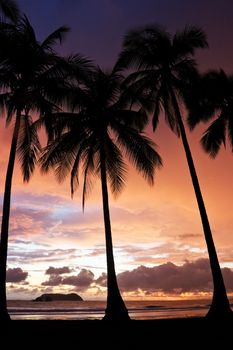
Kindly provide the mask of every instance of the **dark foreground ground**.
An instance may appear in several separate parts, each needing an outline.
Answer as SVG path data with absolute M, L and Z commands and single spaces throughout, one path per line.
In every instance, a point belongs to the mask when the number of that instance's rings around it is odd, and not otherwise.
M 162 349 L 218 349 L 222 350 L 229 349 L 233 350 L 233 322 L 218 320 L 213 321 L 203 318 L 189 318 L 185 319 L 169 319 L 149 321 L 130 321 L 126 323 L 99 321 L 11 321 L 7 327 L 2 324 L 0 330 L 0 340 L 3 345 L 6 340 L 6 344 L 2 349 L 56 349 L 109 349 Z

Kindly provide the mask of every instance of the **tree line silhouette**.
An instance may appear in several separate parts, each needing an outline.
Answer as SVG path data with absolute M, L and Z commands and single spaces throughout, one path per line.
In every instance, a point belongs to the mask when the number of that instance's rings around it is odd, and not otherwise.
M 158 25 L 147 26 L 129 31 L 124 38 L 122 50 L 112 71 L 103 71 L 90 60 L 81 54 L 63 57 L 53 48 L 57 43 L 61 43 L 70 28 L 64 26 L 57 29 L 41 42 L 37 40 L 35 32 L 27 17 L 21 14 L 16 2 L 11 0 L 1 0 L 0 45 L 0 101 L 1 113 L 6 115 L 6 124 L 14 123 L 4 190 L 0 248 L 0 319 L 4 321 L 11 320 L 7 310 L 6 287 L 6 279 L 8 236 L 12 181 L 16 156 L 18 154 L 24 181 L 29 181 L 37 163 L 45 174 L 52 168 L 59 182 L 70 176 L 71 197 L 79 185 L 80 171 L 82 172 L 83 189 L 82 202 L 84 208 L 86 196 L 95 177 L 99 178 L 101 183 L 107 262 L 107 303 L 104 320 L 130 320 L 128 312 L 119 290 L 115 271 L 108 192 L 109 188 L 116 196 L 122 189 L 126 180 L 127 170 L 125 158 L 129 160 L 148 182 L 153 185 L 155 171 L 162 166 L 162 160 L 156 149 L 156 145 L 144 132 L 152 114 L 152 127 L 155 132 L 160 117 L 164 117 L 169 128 L 180 138 L 183 145 L 198 206 L 208 252 L 213 281 L 213 297 L 207 317 L 222 318 L 233 317 L 226 291 L 199 182 L 185 129 L 183 110 L 187 111 L 187 123 L 191 130 L 200 122 L 215 118 L 202 137 L 201 142 L 205 151 L 212 157 L 216 156 L 222 144 L 225 145 L 227 132 L 233 150 L 233 125 L 231 119 L 233 104 L 233 78 L 222 71 L 211 71 L 204 74 L 199 73 L 195 56 L 196 50 L 208 47 L 207 38 L 202 29 L 194 26 L 188 26 L 173 35 Z M 37 132 L 42 128 L 46 131 L 47 145 L 42 149 Z

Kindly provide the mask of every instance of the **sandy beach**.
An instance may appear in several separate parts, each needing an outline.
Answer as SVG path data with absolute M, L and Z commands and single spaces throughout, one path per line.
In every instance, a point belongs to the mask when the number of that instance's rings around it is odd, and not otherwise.
M 233 322 L 230 321 L 210 320 L 203 318 L 188 318 L 186 319 L 167 319 L 151 321 L 132 321 L 125 323 L 95 321 L 11 321 L 3 333 L 7 341 L 7 348 L 11 348 L 17 341 L 17 347 L 22 348 L 31 348 L 36 346 L 45 348 L 49 344 L 55 346 L 64 345 L 67 349 L 71 346 L 77 348 L 87 348 L 94 347 L 100 349 L 105 348 L 132 349 L 136 348 L 149 349 L 233 349 Z

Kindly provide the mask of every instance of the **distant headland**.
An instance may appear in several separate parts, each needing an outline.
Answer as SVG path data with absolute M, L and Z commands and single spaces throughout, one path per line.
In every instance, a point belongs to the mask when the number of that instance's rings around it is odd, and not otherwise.
M 55 293 L 52 293 L 48 294 L 43 294 L 32 301 L 40 302 L 57 301 L 83 301 L 83 300 L 78 294 L 74 293 L 66 294 Z

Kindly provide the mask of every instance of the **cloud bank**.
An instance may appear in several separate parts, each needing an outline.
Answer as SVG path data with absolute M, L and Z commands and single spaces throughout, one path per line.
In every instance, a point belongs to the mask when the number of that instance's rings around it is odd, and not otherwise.
M 142 265 L 133 270 L 120 273 L 117 276 L 119 286 L 122 292 L 129 293 L 133 292 L 136 293 L 142 292 L 147 295 L 158 292 L 165 294 L 174 294 L 178 295 L 184 293 L 207 293 L 212 292 L 213 288 L 211 272 L 208 259 L 199 259 L 193 262 L 185 262 L 181 267 L 170 262 L 165 263 L 158 266 L 148 267 Z M 77 288 L 75 289 L 84 291 L 93 286 L 97 287 L 106 287 L 107 283 L 107 277 L 106 273 L 102 273 L 96 280 L 92 271 L 83 269 L 76 275 L 63 277 L 58 273 L 51 275 L 48 280 L 41 284 L 45 286 L 56 286 L 69 285 Z M 223 268 L 222 271 L 228 292 L 233 292 L 233 271 L 228 268 Z M 57 269 L 59 273 L 61 269 Z

